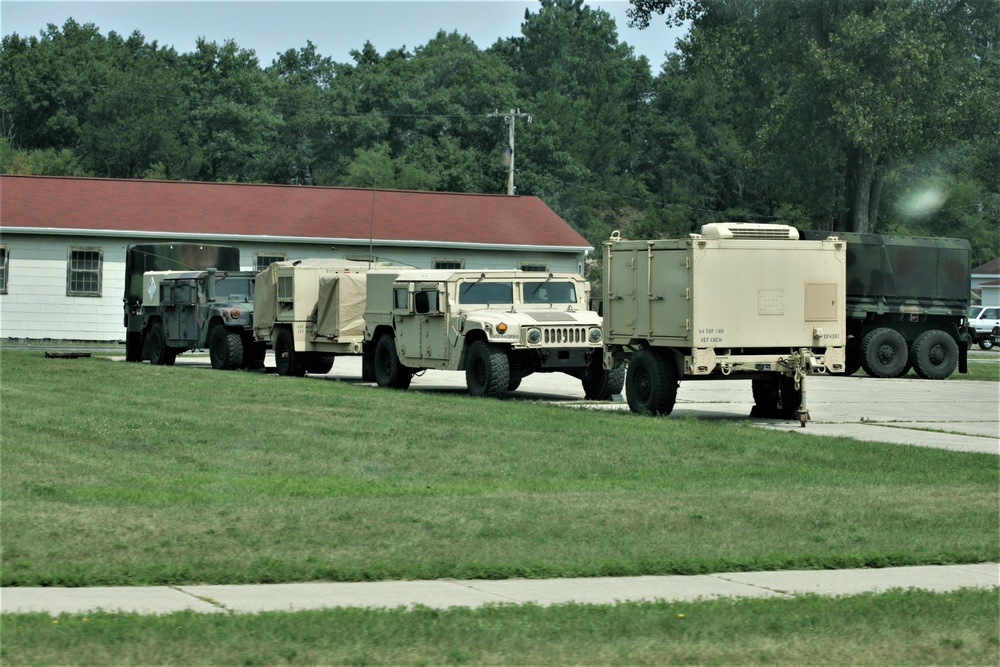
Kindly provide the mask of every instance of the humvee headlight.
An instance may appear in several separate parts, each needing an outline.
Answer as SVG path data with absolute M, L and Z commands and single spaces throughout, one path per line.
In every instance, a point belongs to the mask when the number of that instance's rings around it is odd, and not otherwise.
M 536 328 L 530 328 L 527 333 L 527 340 L 529 343 L 536 344 L 540 342 L 542 335 L 540 330 Z
M 589 334 L 591 342 L 596 343 L 600 342 L 602 338 L 602 333 L 600 328 L 595 327 L 590 329 Z
M 237 319 L 241 316 L 241 312 L 239 309 L 235 308 L 231 310 L 231 316 L 233 319 Z
M 498 333 L 503 334 L 507 333 L 506 332 L 508 327 L 505 323 L 502 322 L 498 324 L 496 328 Z

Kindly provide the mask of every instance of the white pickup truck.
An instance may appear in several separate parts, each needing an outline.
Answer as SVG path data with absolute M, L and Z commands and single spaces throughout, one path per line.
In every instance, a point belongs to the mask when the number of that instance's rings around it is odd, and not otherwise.
M 1000 307 L 985 306 L 971 306 L 969 313 L 969 323 L 968 330 L 972 343 L 978 343 L 981 349 L 986 350 L 992 349 L 995 343 L 993 334 L 1000 328 Z

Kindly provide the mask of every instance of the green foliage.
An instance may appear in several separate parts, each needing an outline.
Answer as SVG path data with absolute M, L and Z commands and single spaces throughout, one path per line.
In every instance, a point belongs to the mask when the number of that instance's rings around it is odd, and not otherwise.
M 199 41 L 192 53 L 178 54 L 134 33 L 126 38 L 68 18 L 61 28 L 50 24 L 37 37 L 5 36 L 0 53 L 0 168 L 9 173 L 370 186 L 392 187 L 467 192 L 505 192 L 507 171 L 499 162 L 499 148 L 508 144 L 506 110 L 519 109 L 533 118 L 518 118 L 514 145 L 517 194 L 539 196 L 597 247 L 615 228 L 632 237 L 681 236 L 717 220 L 776 220 L 808 227 L 963 237 L 973 242 L 975 264 L 1000 255 L 1000 156 L 999 15 L 994 0 L 632 0 L 631 16 L 641 26 L 662 14 L 667 22 L 690 24 L 690 34 L 654 77 L 646 60 L 621 41 L 610 15 L 579 0 L 544 0 L 526 13 L 520 33 L 481 50 L 464 34 L 439 32 L 422 45 L 379 52 L 367 41 L 343 64 L 321 55 L 312 43 L 283 52 L 266 68 L 238 44 Z

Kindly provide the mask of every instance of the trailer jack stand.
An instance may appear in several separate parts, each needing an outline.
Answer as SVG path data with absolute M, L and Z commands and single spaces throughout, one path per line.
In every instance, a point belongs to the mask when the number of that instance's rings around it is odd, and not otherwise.
M 806 426 L 806 422 L 810 420 L 809 411 L 803 405 L 799 412 L 799 419 L 801 427 L 803 428 Z

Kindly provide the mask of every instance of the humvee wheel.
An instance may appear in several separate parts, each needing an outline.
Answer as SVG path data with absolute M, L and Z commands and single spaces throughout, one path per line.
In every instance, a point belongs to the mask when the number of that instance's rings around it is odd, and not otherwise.
M 620 394 L 625 382 L 625 366 L 621 365 L 609 371 L 603 368 L 603 360 L 601 354 L 595 354 L 594 358 L 582 377 L 582 383 L 586 400 L 610 400 L 613 395 Z
M 910 355 L 911 362 L 918 376 L 925 379 L 944 379 L 951 375 L 957 367 L 958 361 L 958 346 L 954 339 L 945 332 L 940 330 L 931 330 L 923 333 L 914 341 Z
M 244 340 L 244 368 L 248 370 L 260 370 L 265 369 L 266 345 L 262 343 L 258 343 L 251 340 Z
M 276 367 L 278 375 L 302 377 L 305 373 L 305 367 L 301 355 L 297 354 L 294 348 L 294 339 L 290 330 L 283 327 L 279 332 L 274 342 L 274 352 Z
M 511 374 L 508 383 L 507 388 L 508 392 L 512 392 L 516 390 L 522 382 L 523 378 L 521 375 Z
M 901 334 L 891 328 L 878 328 L 865 335 L 862 342 L 862 367 L 869 376 L 879 378 L 895 378 L 904 370 L 908 361 L 908 351 L 905 339 Z
M 214 369 L 221 370 L 231 370 L 243 367 L 244 361 L 244 351 L 242 337 L 237 333 L 226 330 L 224 326 L 218 325 L 212 329 L 209 339 L 209 349 L 211 364 Z
M 480 340 L 473 342 L 469 349 L 466 365 L 466 377 L 469 394 L 476 397 L 505 398 L 507 394 L 510 381 L 509 361 L 506 353 L 503 349 Z
M 628 403 L 631 410 L 640 414 L 661 415 L 669 415 L 674 407 L 679 381 L 676 367 L 655 351 L 644 347 L 633 354 L 628 364 L 625 383 Z
M 154 365 L 174 365 L 176 358 L 176 351 L 167 345 L 161 321 L 156 321 L 151 326 L 147 335 L 150 353 L 150 362 Z
M 412 372 L 402 364 L 396 351 L 394 338 L 388 334 L 384 334 L 379 339 L 376 346 L 374 357 L 374 369 L 375 379 L 378 386 L 397 389 L 407 389 L 412 379 Z

